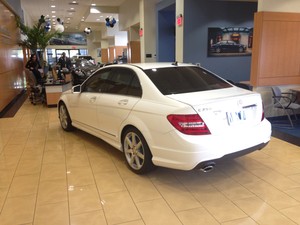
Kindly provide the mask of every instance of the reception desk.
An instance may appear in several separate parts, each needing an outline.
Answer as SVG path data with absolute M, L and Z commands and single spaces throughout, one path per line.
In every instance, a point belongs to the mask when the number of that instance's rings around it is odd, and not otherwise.
M 45 86 L 45 90 L 47 106 L 53 105 L 57 105 L 59 99 L 62 93 L 63 92 L 68 90 L 72 88 L 72 83 L 70 82 L 67 82 L 63 83 L 46 83 Z

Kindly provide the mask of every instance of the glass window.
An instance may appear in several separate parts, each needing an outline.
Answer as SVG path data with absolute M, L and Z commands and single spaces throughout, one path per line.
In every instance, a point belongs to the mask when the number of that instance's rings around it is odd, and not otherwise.
M 141 92 L 141 87 L 138 79 L 135 73 L 131 69 L 123 68 L 114 68 L 111 70 L 111 74 L 109 77 L 107 81 L 107 85 L 105 91 L 106 93 L 110 93 L 115 94 L 124 95 L 141 96 L 142 90 Z
M 91 77 L 84 83 L 82 88 L 82 92 L 105 92 L 106 87 L 107 88 L 109 82 L 110 69 L 104 69 L 106 70 L 101 70 Z
M 211 90 L 232 87 L 230 84 L 220 78 L 209 72 L 199 67 L 172 67 L 168 68 L 149 69 L 144 71 L 159 90 L 163 95 L 194 92 Z

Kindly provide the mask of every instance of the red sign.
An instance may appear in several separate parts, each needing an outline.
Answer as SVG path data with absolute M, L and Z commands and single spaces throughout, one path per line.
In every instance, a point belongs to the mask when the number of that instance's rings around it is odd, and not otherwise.
M 177 25 L 180 26 L 182 26 L 183 21 L 183 17 L 181 13 L 178 17 L 177 15 L 177 19 L 176 22 L 177 20 Z
M 142 37 L 143 35 L 143 28 L 140 28 L 139 32 L 139 36 Z

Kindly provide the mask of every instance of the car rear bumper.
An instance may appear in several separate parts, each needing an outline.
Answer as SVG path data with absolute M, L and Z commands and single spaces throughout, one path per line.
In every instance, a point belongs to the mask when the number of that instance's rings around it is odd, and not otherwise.
M 174 132 L 171 136 L 166 135 L 163 139 L 163 143 L 156 146 L 150 146 L 151 151 L 153 156 L 152 160 L 155 165 L 176 169 L 185 170 L 191 170 L 200 167 L 208 162 L 216 161 L 223 158 L 232 158 L 249 153 L 256 150 L 262 149 L 270 141 L 271 133 L 271 125 L 266 119 L 259 124 L 251 129 L 240 130 L 235 132 L 229 132 L 225 134 L 216 136 L 217 135 L 190 136 L 177 133 L 179 132 Z
M 206 165 L 208 165 L 212 163 L 217 164 L 222 161 L 229 160 L 227 159 L 232 159 L 243 156 L 247 154 L 249 154 L 254 151 L 263 149 L 269 142 L 265 143 L 262 143 L 257 145 L 240 151 L 227 154 L 220 158 L 216 159 L 208 160 L 209 161 L 204 161 L 198 164 L 194 169 L 200 169 L 204 167 Z

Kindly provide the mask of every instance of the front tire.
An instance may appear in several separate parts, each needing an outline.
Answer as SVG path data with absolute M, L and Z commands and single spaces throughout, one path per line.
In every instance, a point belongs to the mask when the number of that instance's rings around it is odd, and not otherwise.
M 63 129 L 63 130 L 67 131 L 71 131 L 75 128 L 72 126 L 72 122 L 66 106 L 64 103 L 59 103 L 59 117 L 61 126 Z
M 152 155 L 146 141 L 143 136 L 137 129 L 132 127 L 126 130 L 122 138 L 122 143 L 123 151 L 127 165 L 132 171 L 138 174 L 143 174 L 148 172 L 154 169 L 154 165 L 152 162 Z

